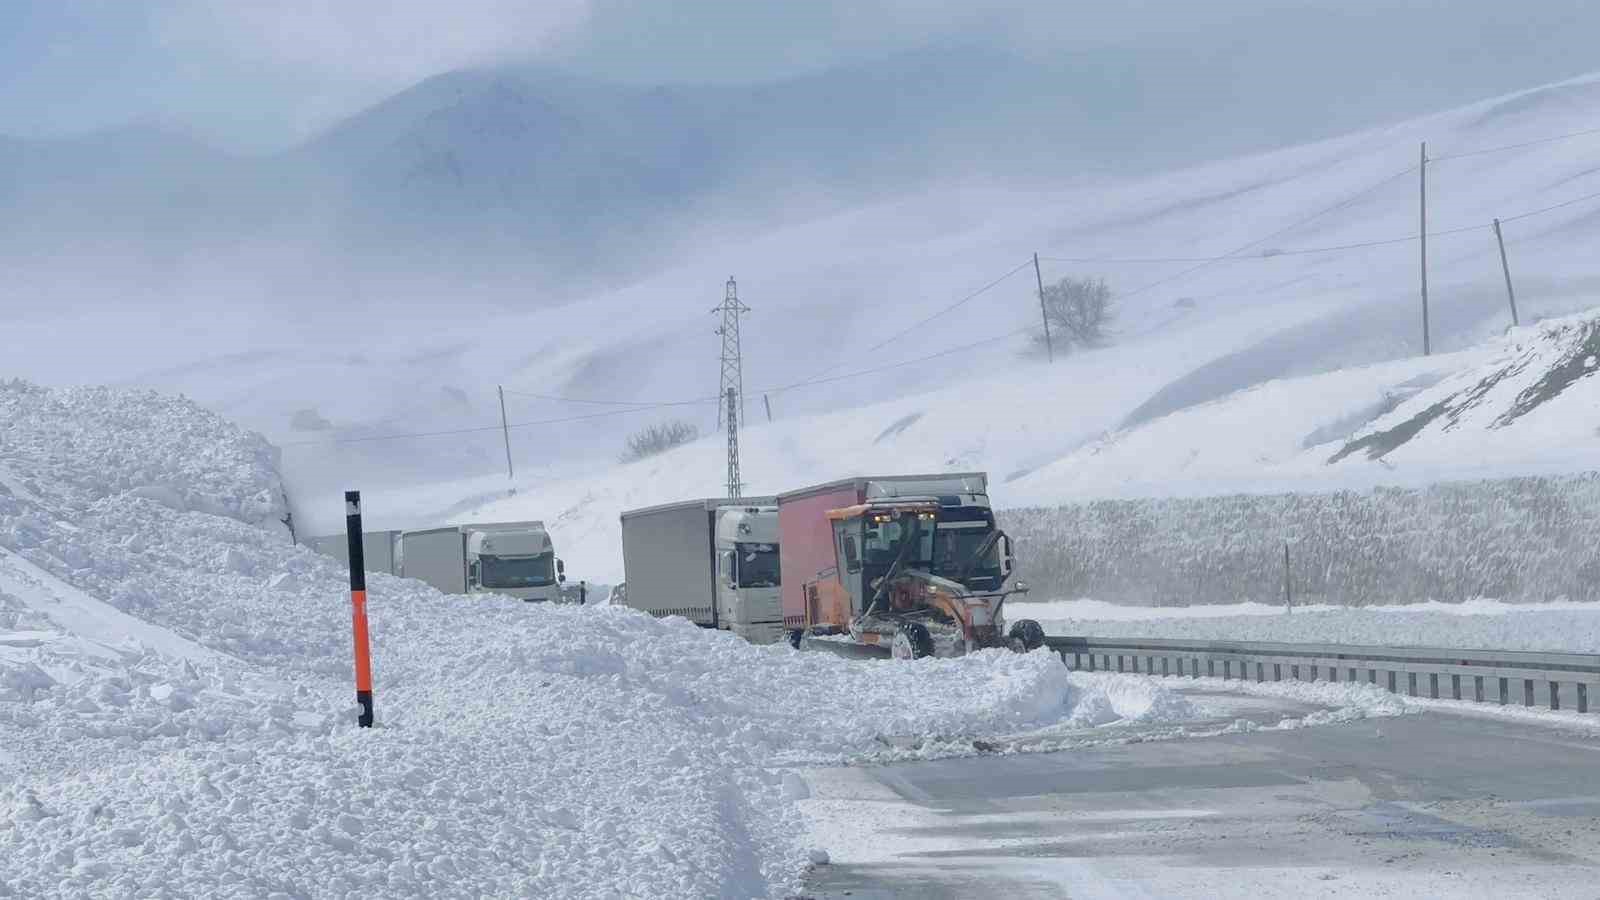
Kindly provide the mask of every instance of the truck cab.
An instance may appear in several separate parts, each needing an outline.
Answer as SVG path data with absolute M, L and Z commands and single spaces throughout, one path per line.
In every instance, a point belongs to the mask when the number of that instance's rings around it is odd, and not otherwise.
M 483 526 L 467 526 L 465 546 L 468 565 L 469 591 L 501 593 L 531 601 L 552 601 L 561 599 L 561 584 L 565 581 L 564 564 L 555 557 L 550 536 L 543 528 L 502 528 L 497 530 Z
M 740 635 L 753 643 L 774 643 L 784 636 L 781 589 L 777 510 L 775 506 L 729 506 L 716 511 L 715 544 L 717 564 L 717 618 L 719 625 Z
M 565 575 L 563 562 L 555 556 L 552 541 L 541 521 L 503 523 L 465 524 L 402 533 L 400 538 L 399 575 L 424 581 L 446 594 L 494 593 L 531 601 L 561 601 Z

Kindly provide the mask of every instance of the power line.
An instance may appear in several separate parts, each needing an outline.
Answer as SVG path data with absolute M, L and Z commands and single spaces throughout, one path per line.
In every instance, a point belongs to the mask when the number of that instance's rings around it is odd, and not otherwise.
M 711 397 L 684 400 L 662 401 L 635 401 L 577 398 L 506 389 L 507 394 L 544 400 L 565 403 L 649 408 L 696 405 L 717 402 L 717 398 Z
M 497 425 L 397 434 L 286 442 L 278 446 L 284 447 L 359 443 L 458 435 L 516 429 L 597 419 L 635 412 L 648 411 L 648 408 L 640 407 L 581 415 L 509 424 L 505 426 Z
M 1590 135 L 1600 134 L 1600 128 L 1594 128 L 1557 135 L 1520 142 L 1451 154 L 1431 158 L 1429 162 L 1439 162 L 1490 154 L 1518 149 Z
M 278 446 L 286 447 L 359 443 L 458 435 L 499 431 L 503 428 L 515 429 L 598 419 L 636 412 L 648 411 L 652 407 L 632 407 L 590 414 L 498 425 L 351 438 L 286 442 Z M 1008 339 L 1031 330 L 1031 325 L 1010 332 L 909 360 L 868 368 L 825 378 L 810 379 L 775 388 L 765 388 L 758 392 L 779 393 L 804 387 L 835 382 L 918 364 Z
M 1418 240 L 1420 235 L 1413 234 L 1406 236 L 1333 245 L 1300 248 L 1276 249 L 1253 256 L 1230 255 L 1206 257 L 1057 257 L 1041 256 L 1039 260 L 1066 263 L 1153 264 L 1189 262 L 1204 263 L 1258 261 L 1269 260 L 1282 256 L 1309 255 L 1398 244 Z M 1538 215 L 1600 197 L 1600 191 L 1544 207 L 1501 218 L 1502 224 Z M 1491 223 L 1427 231 L 1427 237 L 1440 237 L 1493 228 Z
M 1538 209 L 1500 219 L 1502 223 L 1514 221 L 1538 215 L 1600 197 L 1600 191 Z
M 1218 258 L 1201 262 L 1192 267 L 1149 283 L 1124 294 L 1123 298 L 1130 297 L 1182 278 L 1222 261 L 1235 258 L 1240 254 L 1272 239 L 1295 230 L 1325 215 L 1333 213 L 1350 205 L 1392 182 L 1417 170 L 1417 166 L 1412 166 L 1384 178 L 1330 206 L 1319 210 L 1285 227 L 1249 242 Z
M 1017 266 L 945 307 L 884 339 L 870 347 L 858 352 L 859 355 L 870 354 L 944 315 L 949 313 L 993 289 L 1032 264 L 1031 257 Z M 844 365 L 842 360 L 820 370 L 815 374 L 820 375 Z
M 1034 326 L 1030 325 L 999 335 L 951 348 L 932 354 L 904 361 L 854 371 L 833 376 L 809 379 L 779 387 L 761 389 L 767 393 L 780 393 L 804 387 L 830 383 L 882 372 L 930 361 L 957 353 L 1005 340 L 1031 331 Z

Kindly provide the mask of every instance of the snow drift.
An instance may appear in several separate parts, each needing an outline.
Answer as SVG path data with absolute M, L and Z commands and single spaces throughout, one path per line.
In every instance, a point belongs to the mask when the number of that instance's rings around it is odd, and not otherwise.
M 1047 653 L 987 652 L 957 660 L 867 662 L 764 646 L 616 607 L 539 607 L 497 598 L 448 598 L 417 582 L 373 575 L 369 588 L 378 728 L 353 727 L 345 573 L 331 560 L 288 542 L 270 447 L 189 403 L 149 395 L 98 391 L 52 392 L 14 382 L 0 395 L 0 887 L 0 893 L 27 897 L 174 893 L 191 896 L 782 896 L 795 888 L 807 863 L 793 802 L 801 791 L 786 767 L 976 753 L 979 742 L 1053 726 L 1182 719 L 1193 710 L 1158 686 L 1117 690 L 1069 672 Z

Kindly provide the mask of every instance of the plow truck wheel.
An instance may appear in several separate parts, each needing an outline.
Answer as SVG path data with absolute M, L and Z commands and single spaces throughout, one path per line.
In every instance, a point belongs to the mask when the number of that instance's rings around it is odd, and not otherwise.
M 788 641 L 793 648 L 797 650 L 801 649 L 804 635 L 804 630 L 791 630 L 788 634 Z
M 1037 621 L 1029 619 L 1024 619 L 1016 622 L 1012 625 L 1008 636 L 1015 650 L 1015 644 L 1020 643 L 1024 652 L 1032 651 L 1044 645 L 1045 633 Z
M 933 640 L 926 627 L 916 622 L 901 622 L 891 643 L 891 656 L 896 659 L 915 659 L 932 656 L 934 652 Z

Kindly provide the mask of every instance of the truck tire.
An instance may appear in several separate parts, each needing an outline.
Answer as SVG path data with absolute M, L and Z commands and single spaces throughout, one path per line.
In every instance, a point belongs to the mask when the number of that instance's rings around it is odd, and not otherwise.
M 896 659 L 917 659 L 934 656 L 934 647 L 932 638 L 926 627 L 917 622 L 901 622 L 891 643 L 891 656 Z
M 1043 646 L 1045 641 L 1045 633 L 1037 621 L 1030 619 L 1016 621 L 1011 627 L 1008 635 L 1012 642 L 1021 644 L 1024 652 L 1028 652 Z
M 795 629 L 790 631 L 787 638 L 788 642 L 793 648 L 797 650 L 801 649 L 802 642 L 804 635 L 804 630 Z

